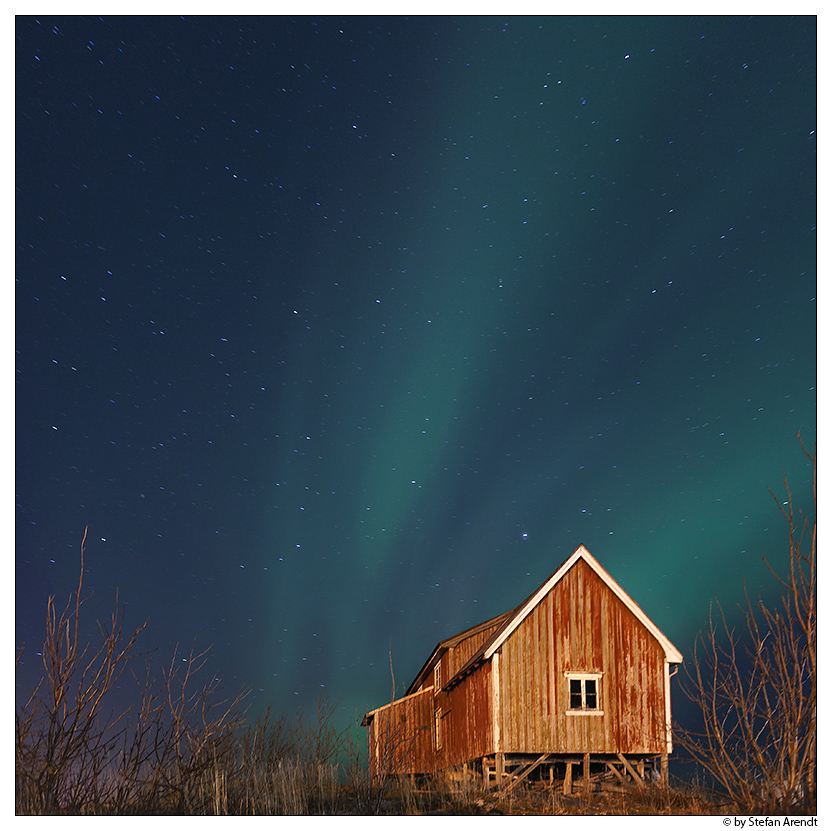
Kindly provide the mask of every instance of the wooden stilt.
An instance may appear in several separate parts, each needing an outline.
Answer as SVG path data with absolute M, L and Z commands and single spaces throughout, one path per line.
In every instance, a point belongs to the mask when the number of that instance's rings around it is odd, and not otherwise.
M 669 785 L 668 754 L 661 754 L 661 786 L 667 788 Z
M 620 771 L 616 768 L 614 764 L 610 762 L 607 762 L 607 766 L 610 771 L 615 775 L 622 785 L 627 785 L 627 781 Z
M 507 784 L 504 790 L 505 794 L 521 782 L 539 765 L 547 759 L 549 755 L 548 753 L 544 753 L 537 759 L 523 767 L 520 771 L 516 770 L 512 773 L 511 783 Z
M 563 795 L 572 795 L 572 771 L 573 761 L 566 761 L 566 770 L 563 785 Z
M 590 792 L 590 752 L 585 752 L 583 759 L 583 787 L 584 795 L 588 796 Z
M 633 779 L 635 783 L 639 788 L 643 787 L 644 783 L 636 770 L 623 754 L 617 752 L 617 756 Z

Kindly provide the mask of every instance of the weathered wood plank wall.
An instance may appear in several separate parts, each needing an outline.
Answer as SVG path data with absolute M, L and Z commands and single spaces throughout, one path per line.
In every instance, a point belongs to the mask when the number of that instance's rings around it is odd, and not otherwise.
M 502 646 L 501 692 L 502 708 L 501 732 L 504 752 L 609 753 L 662 753 L 666 751 L 664 728 L 664 687 L 665 655 L 660 645 L 588 565 L 579 559 Z M 601 715 L 566 715 L 569 708 L 567 671 L 603 673 L 599 683 Z
M 371 775 L 404 774 L 418 772 L 429 772 L 435 770 L 437 761 L 433 737 L 434 701 L 433 690 L 429 689 L 400 699 L 374 711 L 368 732 L 368 754 Z
M 491 664 L 487 663 L 465 678 L 439 699 L 443 707 L 448 713 L 446 720 L 448 726 L 446 732 L 448 740 L 443 748 L 442 760 L 444 765 L 459 765 L 467 761 L 480 758 L 494 752 L 491 705 Z

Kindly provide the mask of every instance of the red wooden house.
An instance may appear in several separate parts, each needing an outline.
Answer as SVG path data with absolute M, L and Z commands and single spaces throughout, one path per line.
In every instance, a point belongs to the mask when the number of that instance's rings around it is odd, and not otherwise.
M 672 752 L 670 679 L 683 659 L 680 653 L 584 546 L 580 546 L 534 593 L 514 609 L 439 642 L 401 699 L 367 713 L 362 723 L 368 728 L 368 750 L 371 768 L 375 775 L 443 772 L 482 776 L 487 786 L 510 787 L 523 780 L 563 780 L 565 792 L 570 792 L 574 766 L 578 764 L 586 786 L 603 779 L 640 784 L 647 778 L 666 778 L 668 754 Z

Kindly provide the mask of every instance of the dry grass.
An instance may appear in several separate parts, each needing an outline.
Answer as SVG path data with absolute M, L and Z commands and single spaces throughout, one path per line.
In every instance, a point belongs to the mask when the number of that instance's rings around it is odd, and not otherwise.
M 504 813 L 511 814 L 577 815 L 582 816 L 651 816 L 714 815 L 726 813 L 728 807 L 722 800 L 710 793 L 685 787 L 667 788 L 650 786 L 623 792 L 605 792 L 582 795 L 566 796 L 556 790 L 548 793 L 523 793 L 515 803 L 504 806 Z
M 518 787 L 506 796 L 482 790 L 480 778 L 470 777 L 464 784 L 441 775 L 421 777 L 414 782 L 407 776 L 373 780 L 360 753 L 348 761 L 346 735 L 331 728 L 334 709 L 322 701 L 314 718 L 272 718 L 268 713 L 253 725 L 237 729 L 232 745 L 209 764 L 184 769 L 163 788 L 157 786 L 160 776 L 149 767 L 130 793 L 121 795 L 118 801 L 92 800 L 59 806 L 55 813 L 82 815 L 269 815 L 276 816 L 377 814 L 391 816 L 446 815 L 462 816 L 491 815 L 709 815 L 736 812 L 701 789 L 646 787 L 622 793 L 600 792 L 564 797 L 557 782 L 554 787 Z M 38 800 L 17 801 L 17 814 L 44 814 Z M 89 793 L 106 792 L 105 788 L 90 782 Z
M 622 792 L 597 792 L 587 795 L 563 796 L 558 782 L 554 788 L 527 789 L 522 786 L 504 797 L 495 792 L 486 792 L 472 781 L 467 790 L 450 787 L 441 776 L 427 779 L 417 790 L 405 779 L 389 792 L 388 798 L 383 801 L 381 813 L 389 815 L 458 815 L 553 816 L 634 816 L 722 815 L 735 812 L 734 807 L 710 792 L 682 785 L 670 788 L 653 786 Z

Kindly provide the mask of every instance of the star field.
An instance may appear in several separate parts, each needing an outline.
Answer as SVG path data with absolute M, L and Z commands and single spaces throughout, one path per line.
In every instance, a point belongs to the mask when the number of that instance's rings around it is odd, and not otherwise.
M 66 598 L 76 583 L 80 537 L 88 527 L 89 632 L 119 597 L 133 625 L 150 620 L 142 642 L 165 660 L 176 644 L 212 646 L 211 667 L 232 686 L 249 685 L 253 708 L 309 708 L 324 690 L 347 718 L 388 700 L 391 657 L 398 687 L 408 684 L 438 640 L 517 605 L 583 542 L 682 652 L 687 653 L 715 595 L 727 605 L 771 587 L 761 557 L 784 551 L 787 532 L 767 491 L 788 474 L 797 503 L 810 508 L 811 475 L 794 436 L 816 437 L 816 33 L 814 17 L 589 17 L 18 17 L 16 21 L 16 645 L 27 644 L 17 691 L 37 676 L 46 597 Z

